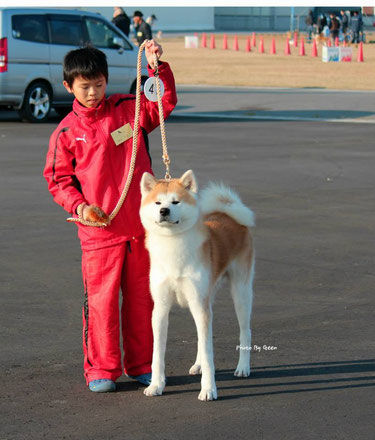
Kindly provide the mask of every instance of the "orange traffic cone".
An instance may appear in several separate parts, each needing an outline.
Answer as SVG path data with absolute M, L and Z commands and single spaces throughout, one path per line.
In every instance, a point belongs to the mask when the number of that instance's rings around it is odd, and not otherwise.
M 214 34 L 211 34 L 210 47 L 210 49 L 215 49 L 216 47 L 215 41 L 215 37 Z
M 339 39 L 337 36 L 335 39 L 335 46 L 338 47 L 339 47 Z
M 254 31 L 252 35 L 252 40 L 251 45 L 254 47 L 256 47 L 256 35 Z
M 286 40 L 284 54 L 287 55 L 291 55 L 290 45 L 289 38 L 288 36 Z
M 294 34 L 294 39 L 293 43 L 294 47 L 298 47 L 298 36 L 296 31 Z
M 358 49 L 357 56 L 357 62 L 364 62 L 363 49 L 363 42 L 360 42 Z
M 314 38 L 313 42 L 312 51 L 312 57 L 317 57 L 318 55 L 316 41 Z
M 223 39 L 223 50 L 228 50 L 228 47 L 227 36 L 228 35 L 224 34 Z
M 234 51 L 238 51 L 239 49 L 238 39 L 237 35 L 235 35 L 234 40 L 234 44 L 233 49 Z
M 206 33 L 203 33 L 202 38 L 201 46 L 202 48 L 206 48 L 207 46 L 207 38 Z
M 259 53 L 264 53 L 264 41 L 262 35 L 260 38 Z
M 275 39 L 273 36 L 272 38 L 270 52 L 270 54 L 276 54 L 276 48 Z
M 301 56 L 305 56 L 306 55 L 305 50 L 304 43 L 304 39 L 302 36 L 301 41 L 299 52 L 300 57 Z
M 343 47 L 347 47 L 346 39 L 344 39 L 343 42 Z
M 248 36 L 247 38 L 245 51 L 247 52 L 251 52 L 251 50 L 250 37 Z

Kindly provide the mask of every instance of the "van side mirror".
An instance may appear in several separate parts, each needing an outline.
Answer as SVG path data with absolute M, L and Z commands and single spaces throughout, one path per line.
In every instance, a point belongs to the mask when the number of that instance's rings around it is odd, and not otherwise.
M 118 48 L 124 49 L 124 44 L 123 40 L 117 37 L 114 37 L 113 40 L 113 47 Z

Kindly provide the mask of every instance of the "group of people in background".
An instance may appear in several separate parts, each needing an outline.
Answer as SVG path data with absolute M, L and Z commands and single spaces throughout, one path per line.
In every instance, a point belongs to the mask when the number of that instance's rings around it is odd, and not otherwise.
M 139 45 L 141 45 L 145 39 L 152 40 L 152 26 L 157 18 L 153 14 L 144 21 L 142 12 L 138 10 L 134 11 L 132 20 L 121 7 L 114 7 L 114 12 L 112 21 L 127 37 L 132 32 Z
M 337 37 L 341 40 L 357 44 L 363 40 L 363 23 L 362 16 L 355 10 L 351 16 L 350 11 L 340 10 L 340 17 L 332 13 L 328 15 L 321 13 L 315 18 L 311 8 L 305 20 L 307 26 L 308 36 L 308 40 L 311 41 L 314 34 L 316 39 L 327 41 L 330 37 L 334 45 Z M 114 12 L 112 21 L 127 37 L 132 32 L 139 45 L 146 39 L 152 40 L 152 26 L 157 18 L 154 14 L 144 20 L 142 12 L 138 10 L 134 11 L 132 20 L 121 7 L 114 7 Z
M 353 16 L 349 11 L 340 10 L 340 16 L 336 16 L 336 14 L 332 13 L 328 16 L 322 13 L 315 17 L 311 9 L 308 14 L 305 20 L 307 27 L 309 40 L 310 42 L 314 33 L 316 39 L 324 40 L 327 41 L 330 37 L 334 45 L 337 36 L 341 40 L 352 43 L 357 44 L 361 41 L 363 41 L 363 23 L 362 16 L 356 11 L 353 12 Z

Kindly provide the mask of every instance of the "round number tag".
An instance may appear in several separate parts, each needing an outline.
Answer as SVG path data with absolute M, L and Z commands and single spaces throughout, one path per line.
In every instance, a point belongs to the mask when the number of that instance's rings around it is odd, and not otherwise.
M 151 77 L 145 82 L 144 87 L 144 93 L 147 99 L 153 102 L 157 102 L 157 87 L 156 83 L 157 79 L 155 77 Z M 164 93 L 164 86 L 163 82 L 159 79 L 161 97 L 163 97 Z

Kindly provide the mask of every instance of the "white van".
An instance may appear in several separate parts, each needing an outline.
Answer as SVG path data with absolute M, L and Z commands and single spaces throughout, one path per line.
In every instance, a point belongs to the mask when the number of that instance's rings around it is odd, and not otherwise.
M 62 64 L 65 54 L 71 50 L 81 47 L 88 43 L 100 49 L 106 54 L 109 68 L 109 82 L 107 88 L 108 95 L 116 93 L 135 93 L 136 75 L 136 66 L 138 49 L 121 31 L 101 15 L 83 11 L 52 8 L 46 9 L 0 8 L 0 105 L 10 106 L 19 112 L 22 118 L 32 122 L 41 122 L 46 120 L 52 107 L 62 115 L 66 113 L 72 102 L 72 95 L 68 94 L 62 84 L 63 78 Z M 142 80 L 147 79 L 146 61 L 144 56 L 142 67 Z

